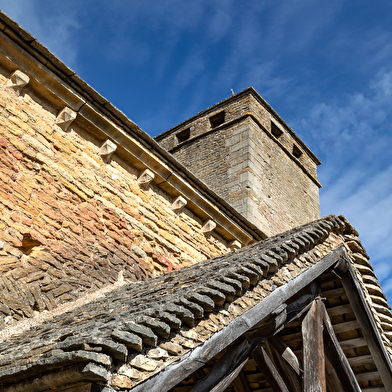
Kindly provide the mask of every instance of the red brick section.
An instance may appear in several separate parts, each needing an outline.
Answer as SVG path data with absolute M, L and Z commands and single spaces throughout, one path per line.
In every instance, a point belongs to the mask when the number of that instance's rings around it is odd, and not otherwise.
M 228 252 L 226 241 L 214 235 L 207 237 L 201 233 L 202 221 L 186 209 L 178 215 L 170 209 L 172 199 L 154 186 L 146 190 L 140 189 L 136 182 L 139 172 L 117 156 L 106 164 L 97 154 L 102 142 L 76 126 L 67 134 L 54 123 L 58 112 L 26 89 L 20 96 L 6 86 L 7 74 L 0 76 L 0 328 L 24 317 L 30 317 L 37 311 L 49 310 L 60 304 L 119 280 L 137 281 L 149 278 Z

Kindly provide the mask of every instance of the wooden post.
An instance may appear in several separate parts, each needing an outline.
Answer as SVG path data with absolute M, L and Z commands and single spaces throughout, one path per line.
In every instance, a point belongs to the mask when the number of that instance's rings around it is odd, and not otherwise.
M 303 347 L 303 361 L 304 367 L 303 390 L 305 392 L 326 392 L 325 362 L 323 336 L 323 316 L 321 306 L 320 308 L 321 299 L 317 298 L 314 301 L 310 309 L 304 318 L 302 325 Z
M 263 374 L 274 392 L 289 392 L 289 391 L 282 378 L 270 359 L 262 347 L 259 347 L 254 351 L 252 355 L 257 365 Z

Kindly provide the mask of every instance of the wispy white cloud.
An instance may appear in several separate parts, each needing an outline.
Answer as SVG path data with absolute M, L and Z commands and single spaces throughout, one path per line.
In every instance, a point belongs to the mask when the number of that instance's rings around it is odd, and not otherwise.
M 77 3 L 73 1 L 68 6 L 65 4 L 51 5 L 39 0 L 20 0 L 14 1 L 4 0 L 0 0 L 0 8 L 19 23 L 24 28 L 34 35 L 41 42 L 46 46 L 57 56 L 69 66 L 73 67 L 76 65 L 77 47 L 73 39 L 73 35 L 79 27 L 77 16 Z
M 319 179 L 326 187 L 320 191 L 322 214 L 344 214 L 358 230 L 370 256 L 380 280 L 385 280 L 392 272 L 392 263 L 388 263 L 389 251 L 388 245 L 392 237 L 392 157 L 390 153 L 392 146 L 392 135 L 390 131 L 390 123 L 392 119 L 392 72 L 383 69 L 378 72 L 361 93 L 348 94 L 331 103 L 315 103 L 308 118 L 300 120 L 298 124 L 311 130 L 312 145 L 318 143 L 326 161 L 319 171 Z M 392 280 L 383 287 L 391 299 L 392 297 Z

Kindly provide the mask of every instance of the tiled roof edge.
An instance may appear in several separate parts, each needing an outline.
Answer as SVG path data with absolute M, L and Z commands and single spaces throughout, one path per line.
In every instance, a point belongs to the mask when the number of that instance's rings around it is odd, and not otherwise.
M 372 313 L 379 331 L 386 347 L 392 358 L 392 317 L 391 308 L 387 301 L 386 295 L 383 292 L 381 286 L 375 273 L 373 267 L 369 261 L 369 257 L 359 238 L 359 234 L 343 215 L 337 218 L 344 223 L 344 229 L 341 233 L 345 247 L 352 263 L 353 267 L 361 286 L 367 302 Z
M 107 322 L 103 331 L 89 330 L 85 335 L 75 336 L 75 331 L 70 328 L 63 328 L 60 335 L 53 336 L 52 343 L 48 342 L 47 353 L 33 361 L 26 361 L 24 354 L 29 350 L 29 341 L 26 348 L 14 352 L 12 348 L 4 351 L 0 361 L 0 383 L 10 383 L 17 377 L 21 380 L 34 376 L 44 370 L 49 362 L 52 368 L 61 367 L 70 363 L 70 357 L 63 352 L 79 352 L 78 356 L 72 359 L 72 363 L 79 360 L 86 361 L 84 352 L 90 347 L 100 347 L 103 353 L 114 360 L 125 363 L 131 354 L 142 351 L 144 345 L 156 346 L 158 339 L 167 339 L 172 331 L 178 331 L 183 326 L 193 326 L 195 319 L 202 319 L 205 313 L 222 308 L 225 302 L 232 302 L 234 297 L 242 295 L 244 289 L 255 285 L 269 273 L 274 273 L 283 263 L 301 253 L 309 250 L 325 240 L 331 232 L 342 228 L 345 224 L 334 215 L 268 239 L 262 242 L 229 254 L 212 259 L 200 264 L 178 270 L 168 275 L 137 284 L 138 289 L 143 291 L 143 285 L 153 284 L 156 288 L 166 284 L 170 286 L 179 277 L 189 282 L 186 288 L 182 286 L 152 305 L 150 301 L 144 306 L 138 307 L 134 313 L 128 312 L 129 318 Z M 91 360 L 102 368 L 102 359 L 92 356 Z M 74 318 L 71 311 L 69 315 L 62 315 L 61 319 Z M 41 324 L 43 330 L 54 321 Z M 152 295 L 151 289 L 146 291 L 144 296 Z M 112 302 L 108 294 L 106 299 L 101 301 Z M 127 286 L 123 286 L 118 293 L 123 289 L 126 294 Z M 137 285 L 129 285 L 129 291 Z
M 38 375 L 46 369 L 49 362 L 53 369 L 68 365 L 71 360 L 67 353 L 79 353 L 72 356 L 72 364 L 89 361 L 102 369 L 109 369 L 108 358 L 110 363 L 127 363 L 147 346 L 152 347 L 156 346 L 159 340 L 166 341 L 172 332 L 177 332 L 184 327 L 192 327 L 197 319 L 203 318 L 205 313 L 222 309 L 226 302 L 232 302 L 235 297 L 241 297 L 244 289 L 255 285 L 268 274 L 276 272 L 281 265 L 300 254 L 309 251 L 329 237 L 332 232 L 342 238 L 364 289 L 370 306 L 387 348 L 391 345 L 388 336 L 384 330 L 386 325 L 391 326 L 385 319 L 388 307 L 380 289 L 379 295 L 373 294 L 379 301 L 376 306 L 369 290 L 368 276 L 375 279 L 365 251 L 357 237 L 357 232 L 344 217 L 331 215 L 235 252 L 206 261 L 136 285 L 124 286 L 100 300 L 98 308 L 119 298 L 128 297 L 120 305 L 125 306 L 124 315 L 118 312 L 117 317 L 110 317 L 110 311 L 104 310 L 109 318 L 105 321 L 98 319 L 96 323 L 92 314 L 83 326 L 85 333 L 79 333 L 70 327 L 62 328 L 60 333 L 48 339 L 45 355 L 26 361 L 25 353 L 32 350 L 31 341 L 24 344 L 15 352 L 11 342 L 0 348 L 3 354 L 0 359 L 0 380 L 5 392 L 16 377 L 21 380 Z M 70 312 L 57 320 L 62 323 L 68 319 L 72 320 L 78 315 Z M 103 357 L 85 354 L 92 348 L 101 350 Z M 135 289 L 140 294 L 140 298 L 129 297 L 128 292 Z M 52 328 L 51 322 L 42 324 L 43 334 L 47 328 Z M 156 295 L 157 290 L 167 290 L 168 294 L 164 296 Z M 358 264 L 359 258 L 363 264 Z M 100 329 L 98 323 L 103 323 Z

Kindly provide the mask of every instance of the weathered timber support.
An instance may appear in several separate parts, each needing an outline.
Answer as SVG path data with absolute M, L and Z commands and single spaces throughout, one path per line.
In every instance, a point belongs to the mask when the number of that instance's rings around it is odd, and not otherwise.
M 314 298 L 314 295 L 306 294 L 288 305 L 284 303 L 271 312 L 271 314 L 248 331 L 244 336 L 249 340 L 263 338 L 265 340 L 279 331 L 288 323 L 292 321 L 308 309 L 309 305 Z
M 387 392 L 392 392 L 392 363 L 383 343 L 376 324 L 372 313 L 367 304 L 362 290 L 356 278 L 347 254 L 345 254 L 345 260 L 339 263 L 335 269 L 335 270 L 341 277 L 342 283 L 355 316 L 358 321 L 370 351 Z
M 255 349 L 262 341 L 259 339 L 249 342 L 246 340 L 235 342 L 215 364 L 209 373 L 192 388 L 190 392 L 207 392 L 211 391 L 218 392 L 224 391 L 232 382 L 236 378 L 240 371 Z
M 276 368 L 279 372 L 282 378 L 290 391 L 296 392 L 300 392 L 302 391 L 300 382 L 298 376 L 300 373 L 300 369 L 298 360 L 293 352 L 280 340 L 272 337 L 266 343 L 266 350 L 268 355 L 274 364 Z M 292 356 L 287 353 L 291 352 Z M 294 369 L 298 370 L 298 374 Z M 285 348 L 282 346 L 286 346 Z
M 304 371 L 303 384 L 303 392 L 326 392 L 325 361 L 323 335 L 323 314 L 320 305 L 321 299 L 317 298 L 313 303 L 310 309 L 304 318 L 302 322 L 303 350 Z
M 340 390 L 345 392 L 359 392 L 361 391 L 352 369 L 339 343 L 335 334 L 330 320 L 324 304 L 320 301 L 315 305 L 317 305 L 320 309 L 322 313 L 324 330 L 323 332 L 324 338 L 325 355 L 327 360 L 327 371 L 332 366 L 335 371 L 331 373 L 336 373 L 337 379 L 332 378 L 332 383 L 334 383 L 334 391 L 339 392 Z M 338 384 L 342 385 L 340 389 L 339 388 Z
M 252 392 L 251 388 L 250 388 L 243 372 L 242 370 L 234 380 L 233 379 L 232 385 L 234 388 L 235 392 Z
M 274 392 L 290 392 L 282 378 L 270 359 L 267 354 L 261 346 L 255 350 L 253 354 L 253 358 L 257 365 L 264 375 L 271 387 Z

